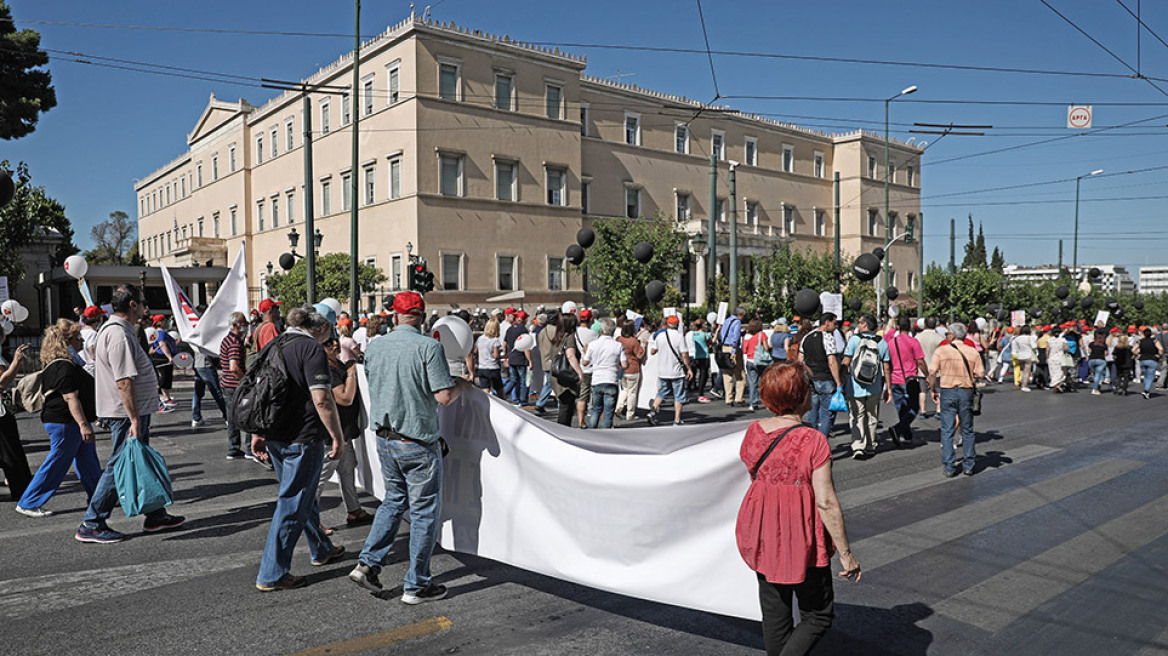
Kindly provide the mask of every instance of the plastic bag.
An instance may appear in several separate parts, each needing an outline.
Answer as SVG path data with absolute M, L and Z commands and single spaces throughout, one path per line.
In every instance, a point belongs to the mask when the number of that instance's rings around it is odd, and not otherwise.
M 834 412 L 847 412 L 847 402 L 841 386 L 837 388 L 836 392 L 832 395 L 829 407 L 829 411 Z
M 131 437 L 127 441 L 114 466 L 114 477 L 120 503 L 127 518 L 161 509 L 173 503 L 173 490 L 166 463 L 159 453 L 139 440 Z

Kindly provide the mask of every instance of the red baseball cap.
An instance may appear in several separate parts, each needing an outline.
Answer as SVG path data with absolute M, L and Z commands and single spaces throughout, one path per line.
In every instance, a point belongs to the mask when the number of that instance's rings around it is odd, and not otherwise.
M 96 318 L 105 315 L 104 311 L 98 306 L 89 306 L 83 311 L 83 316 L 90 319 Z
M 1112 327 L 1109 331 L 1109 333 L 1116 333 L 1121 332 L 1120 328 L 1116 327 Z
M 580 319 L 591 319 L 593 316 L 592 310 L 586 308 L 581 310 L 579 314 Z
M 504 311 L 504 315 L 511 315 L 516 314 L 516 309 L 513 307 L 507 307 Z
M 1136 332 L 1136 326 L 1132 325 L 1128 325 L 1127 332 L 1132 333 Z
M 156 314 L 151 317 L 152 323 L 157 323 L 167 321 L 165 315 L 160 314 Z
M 524 311 L 520 310 L 520 311 L 515 312 L 515 316 L 522 321 L 524 321 L 530 316 Z
M 678 326 L 680 322 L 678 315 L 672 315 L 666 318 L 666 323 L 671 326 Z
M 394 312 L 398 314 L 409 315 L 423 315 L 425 312 L 425 302 L 421 295 L 412 291 L 404 291 L 395 295 L 393 306 Z
M 262 315 L 270 311 L 272 307 L 282 305 L 282 301 L 275 301 L 271 299 L 265 299 L 260 302 L 259 307 L 259 311 Z

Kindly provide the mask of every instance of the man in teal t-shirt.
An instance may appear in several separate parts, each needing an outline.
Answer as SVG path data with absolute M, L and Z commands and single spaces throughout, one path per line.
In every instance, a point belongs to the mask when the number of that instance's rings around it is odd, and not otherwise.
M 875 318 L 870 315 L 863 315 L 860 320 L 857 332 L 849 340 L 845 348 L 842 362 L 843 366 L 849 366 L 860 350 L 861 344 L 867 340 L 875 341 L 879 361 L 881 365 L 874 380 L 870 383 L 864 384 L 857 381 L 854 375 L 850 377 L 849 416 L 853 438 L 852 447 L 854 459 L 863 459 L 875 454 L 877 443 L 876 434 L 879 417 L 879 406 L 882 396 L 885 403 L 890 403 L 892 399 L 889 382 L 891 377 L 891 359 L 887 344 L 875 332 L 878 326 Z

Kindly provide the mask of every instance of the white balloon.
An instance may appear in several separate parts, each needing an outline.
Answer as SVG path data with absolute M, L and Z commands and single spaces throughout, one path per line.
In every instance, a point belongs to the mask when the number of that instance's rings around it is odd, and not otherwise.
M 65 259 L 64 268 L 67 274 L 76 279 L 80 279 L 84 277 L 88 270 L 88 265 L 85 259 L 80 255 L 72 255 Z
M 12 320 L 16 323 L 22 322 L 28 319 L 29 315 L 29 310 L 18 303 L 12 315 Z
M 168 333 L 176 342 L 180 342 L 181 340 L 180 335 L 178 331 L 168 331 Z
M 339 301 L 334 298 L 330 297 L 324 299 L 319 302 L 328 306 L 339 316 L 342 311 L 343 311 L 343 307 Z
M 706 317 L 707 323 L 713 325 L 717 323 L 718 314 L 715 312 L 709 312 Z
M 153 342 L 157 339 L 158 329 L 151 327 L 146 327 L 145 332 L 148 341 Z
M 12 317 L 15 313 L 16 308 L 19 307 L 19 303 L 14 300 L 8 300 L 0 304 L 0 312 L 6 317 Z
M 925 319 L 926 318 L 922 317 L 917 320 L 916 324 L 919 329 L 925 329 L 926 324 L 925 323 Z
M 6 320 L 0 321 L 0 330 L 1 328 L 5 337 L 13 331 L 15 327 L 13 323 L 5 319 Z
M 524 352 L 532 350 L 536 344 L 536 338 L 534 334 L 530 333 L 525 333 L 516 339 L 514 348 L 516 350 Z
M 193 358 L 189 353 L 181 352 L 174 357 L 174 363 L 177 367 L 185 369 L 193 365 Z
M 469 325 L 462 318 L 455 315 L 449 315 L 437 320 L 432 329 L 432 336 L 442 343 L 446 357 L 450 359 L 460 359 L 469 354 L 473 344 L 473 333 Z
M 975 321 L 977 325 L 982 331 L 986 331 L 987 322 L 985 318 L 981 317 L 977 317 Z

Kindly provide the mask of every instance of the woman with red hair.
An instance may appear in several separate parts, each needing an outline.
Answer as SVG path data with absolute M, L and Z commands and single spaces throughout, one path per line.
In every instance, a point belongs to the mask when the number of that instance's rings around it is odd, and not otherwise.
M 751 423 L 747 431 L 739 454 L 753 479 L 737 516 L 736 537 L 741 556 L 758 577 L 764 639 L 768 655 L 808 654 L 830 627 L 834 616 L 830 558 L 838 547 L 842 569 L 839 576 L 860 581 L 860 566 L 851 552 L 840 506 L 832 482 L 830 448 L 823 433 L 802 424 L 801 417 L 812 407 L 810 373 L 803 364 L 786 364 L 770 367 L 763 373 L 760 383 L 761 402 L 776 416 Z M 792 595 L 797 599 L 801 621 L 797 627 L 792 624 Z

